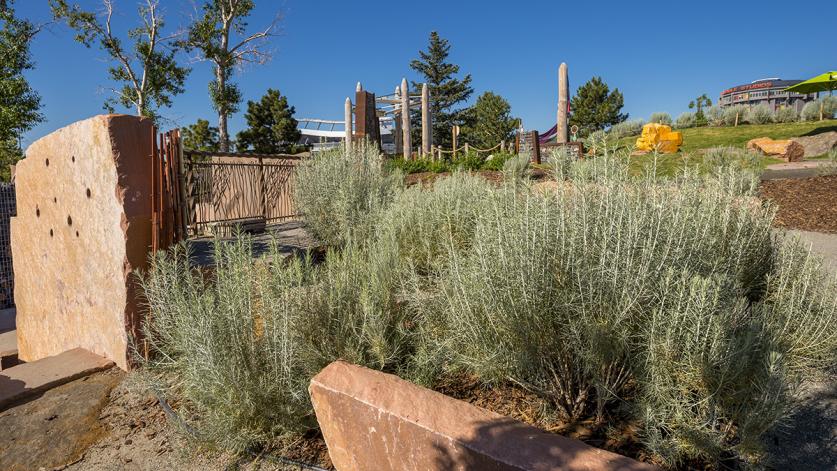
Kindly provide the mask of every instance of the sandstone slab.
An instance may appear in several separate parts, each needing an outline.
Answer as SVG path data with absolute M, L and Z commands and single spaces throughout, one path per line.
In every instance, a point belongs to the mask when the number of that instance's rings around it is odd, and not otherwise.
M 764 137 L 750 140 L 746 145 L 747 149 L 763 153 L 765 155 L 776 157 L 788 162 L 795 162 L 803 160 L 805 156 L 805 148 L 800 144 L 792 140 L 774 140 L 770 138 Z
M 398 377 L 337 361 L 331 364 L 312 379 L 309 390 L 316 414 L 334 466 L 338 471 L 371 470 L 493 470 L 499 471 L 550 470 L 576 471 L 585 470 L 652 470 L 658 468 L 564 437 L 558 436 L 410 383 Z
M 11 403 L 54 387 L 93 373 L 107 369 L 113 366 L 113 362 L 98 355 L 93 354 L 83 349 L 73 349 L 58 355 L 46 358 L 30 363 L 21 364 L 0 372 L 0 408 Z
M 135 270 L 146 267 L 151 237 L 151 181 L 152 123 L 149 119 L 122 115 L 102 115 L 72 124 L 34 142 L 16 167 L 17 216 L 10 221 L 15 281 L 19 359 L 29 362 L 80 347 L 112 360 L 124 370 L 128 367 L 129 337 L 137 335 L 140 322 L 139 287 L 136 282 Z

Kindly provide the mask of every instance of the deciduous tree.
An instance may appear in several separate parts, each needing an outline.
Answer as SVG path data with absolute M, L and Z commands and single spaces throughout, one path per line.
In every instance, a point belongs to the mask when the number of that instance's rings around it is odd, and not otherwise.
M 585 136 L 597 130 L 602 130 L 608 127 L 626 120 L 629 114 L 621 113 L 623 105 L 623 96 L 617 88 L 611 92 L 607 84 L 599 77 L 594 77 L 579 88 L 576 94 L 571 100 L 571 111 L 570 124 L 578 126 L 581 134 Z
M 299 123 L 294 118 L 295 108 L 288 105 L 287 98 L 276 89 L 268 89 L 267 93 L 257 102 L 248 101 L 245 118 L 249 127 L 237 134 L 237 147 L 241 150 L 251 150 L 257 153 L 270 154 L 285 152 L 299 141 L 301 134 L 297 127 Z
M 454 76 L 460 72 L 460 66 L 446 62 L 450 52 L 450 45 L 448 40 L 442 38 L 434 30 L 430 35 L 427 51 L 419 51 L 419 59 L 412 60 L 410 67 L 424 77 L 424 81 L 428 84 L 430 99 L 430 111 L 432 118 L 433 141 L 436 145 L 451 146 L 451 130 L 454 125 L 462 124 L 462 110 L 454 107 L 459 104 L 467 101 L 473 92 L 471 75 L 467 74 L 461 80 Z M 420 123 L 420 111 L 414 109 L 413 123 Z M 421 84 L 417 82 L 412 82 L 412 89 L 416 91 L 420 90 Z M 420 143 L 420 133 L 415 141 Z
M 23 157 L 20 143 L 21 136 L 45 119 L 40 112 L 41 105 L 40 96 L 30 85 L 23 74 L 34 67 L 30 53 L 30 43 L 39 30 L 38 26 L 24 19 L 18 18 L 15 13 L 13 0 L 0 0 L 0 23 L 3 27 L 0 31 L 0 176 L 7 181 L 9 173 L 8 165 L 13 164 Z
M 221 151 L 228 151 L 230 144 L 228 129 L 228 121 L 229 115 L 238 111 L 242 96 L 241 92 L 237 85 L 231 82 L 234 70 L 246 64 L 264 64 L 273 56 L 267 48 L 268 39 L 276 34 L 280 17 L 278 13 L 267 26 L 252 33 L 247 33 L 248 26 L 247 19 L 255 6 L 254 0 L 208 0 L 202 6 L 202 15 L 196 19 L 190 27 L 186 44 L 188 48 L 199 53 L 199 60 L 211 62 L 213 67 L 213 79 L 209 86 L 209 92 L 212 103 L 218 114 L 218 125 Z
M 707 120 L 703 112 L 703 107 L 708 107 L 712 106 L 712 102 L 710 98 L 704 93 L 688 104 L 689 109 L 696 109 L 695 116 L 697 126 L 703 126 L 707 124 Z
M 138 27 L 128 30 L 125 35 L 130 43 L 126 48 L 118 34 L 114 32 L 111 21 L 114 13 L 114 1 L 102 0 L 104 11 L 103 20 L 96 13 L 83 10 L 78 4 L 69 4 L 64 0 L 50 0 L 50 5 L 55 18 L 66 22 L 76 33 L 75 39 L 89 49 L 95 43 L 109 55 L 114 65 L 108 69 L 110 79 L 122 86 L 110 89 L 115 96 L 105 101 L 105 109 L 113 113 L 116 104 L 129 108 L 134 108 L 137 115 L 156 117 L 158 108 L 172 106 L 172 97 L 184 91 L 184 82 L 191 69 L 178 64 L 177 58 L 179 33 L 163 33 L 165 23 L 157 0 L 147 0 L 139 6 L 138 10 L 141 21 Z

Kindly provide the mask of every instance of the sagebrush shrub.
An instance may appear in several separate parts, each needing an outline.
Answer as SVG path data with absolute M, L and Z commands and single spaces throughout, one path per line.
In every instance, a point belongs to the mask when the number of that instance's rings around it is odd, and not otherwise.
M 820 103 L 817 101 L 813 101 L 805 104 L 800 114 L 800 118 L 804 121 L 816 121 L 820 119 Z
M 654 123 L 668 125 L 672 125 L 672 118 L 670 114 L 665 112 L 654 112 L 649 119 L 649 123 Z
M 608 132 L 609 135 L 613 137 L 618 138 L 633 136 L 637 136 L 641 134 L 642 128 L 645 123 L 642 119 L 637 120 L 629 120 L 613 125 Z
M 790 123 L 799 121 L 799 114 L 794 106 L 785 106 L 777 110 L 774 116 L 774 120 L 778 123 Z
M 302 161 L 295 169 L 294 196 L 295 204 L 313 235 L 331 247 L 342 245 L 352 238 L 360 240 L 370 236 L 377 214 L 385 208 L 402 186 L 402 176 L 397 172 L 388 172 L 383 165 L 383 157 L 374 145 L 360 142 L 354 145 L 350 151 L 343 147 L 320 153 Z
M 745 118 L 748 123 L 753 124 L 766 124 L 773 121 L 773 114 L 769 106 L 765 104 L 760 104 L 750 108 L 747 112 Z
M 747 113 L 747 107 L 743 105 L 733 105 L 723 109 L 723 124 L 727 126 L 734 126 L 736 123 L 741 124 L 745 122 L 745 118 Z
M 715 105 L 705 109 L 704 113 L 708 123 L 711 126 L 724 126 L 724 109 L 717 105 Z
M 675 128 L 681 129 L 690 128 L 696 126 L 697 122 L 697 118 L 695 113 L 691 112 L 682 112 L 677 118 L 675 122 Z

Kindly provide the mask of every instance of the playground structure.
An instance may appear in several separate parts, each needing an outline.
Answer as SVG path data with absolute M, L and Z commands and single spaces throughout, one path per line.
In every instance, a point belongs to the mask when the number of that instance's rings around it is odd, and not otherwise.
M 366 140 L 375 144 L 383 150 L 381 121 L 390 121 L 394 124 L 389 128 L 393 139 L 393 153 L 410 157 L 431 155 L 432 151 L 432 120 L 429 108 L 429 88 L 424 83 L 420 94 L 411 95 L 406 77 L 392 94 L 376 97 L 376 95 L 363 89 L 362 85 L 359 81 L 356 88 L 354 107 L 348 96 L 344 105 L 344 141 L 349 148 L 357 141 Z M 412 122 L 411 112 L 415 109 L 421 109 L 421 144 L 415 151 L 412 141 Z

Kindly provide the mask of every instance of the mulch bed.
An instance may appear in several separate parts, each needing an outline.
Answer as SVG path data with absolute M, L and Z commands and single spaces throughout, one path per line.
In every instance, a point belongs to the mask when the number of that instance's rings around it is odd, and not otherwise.
M 806 178 L 769 180 L 762 182 L 760 189 L 761 197 L 774 203 L 778 209 L 775 224 L 780 227 L 827 233 L 837 233 L 837 175 Z

